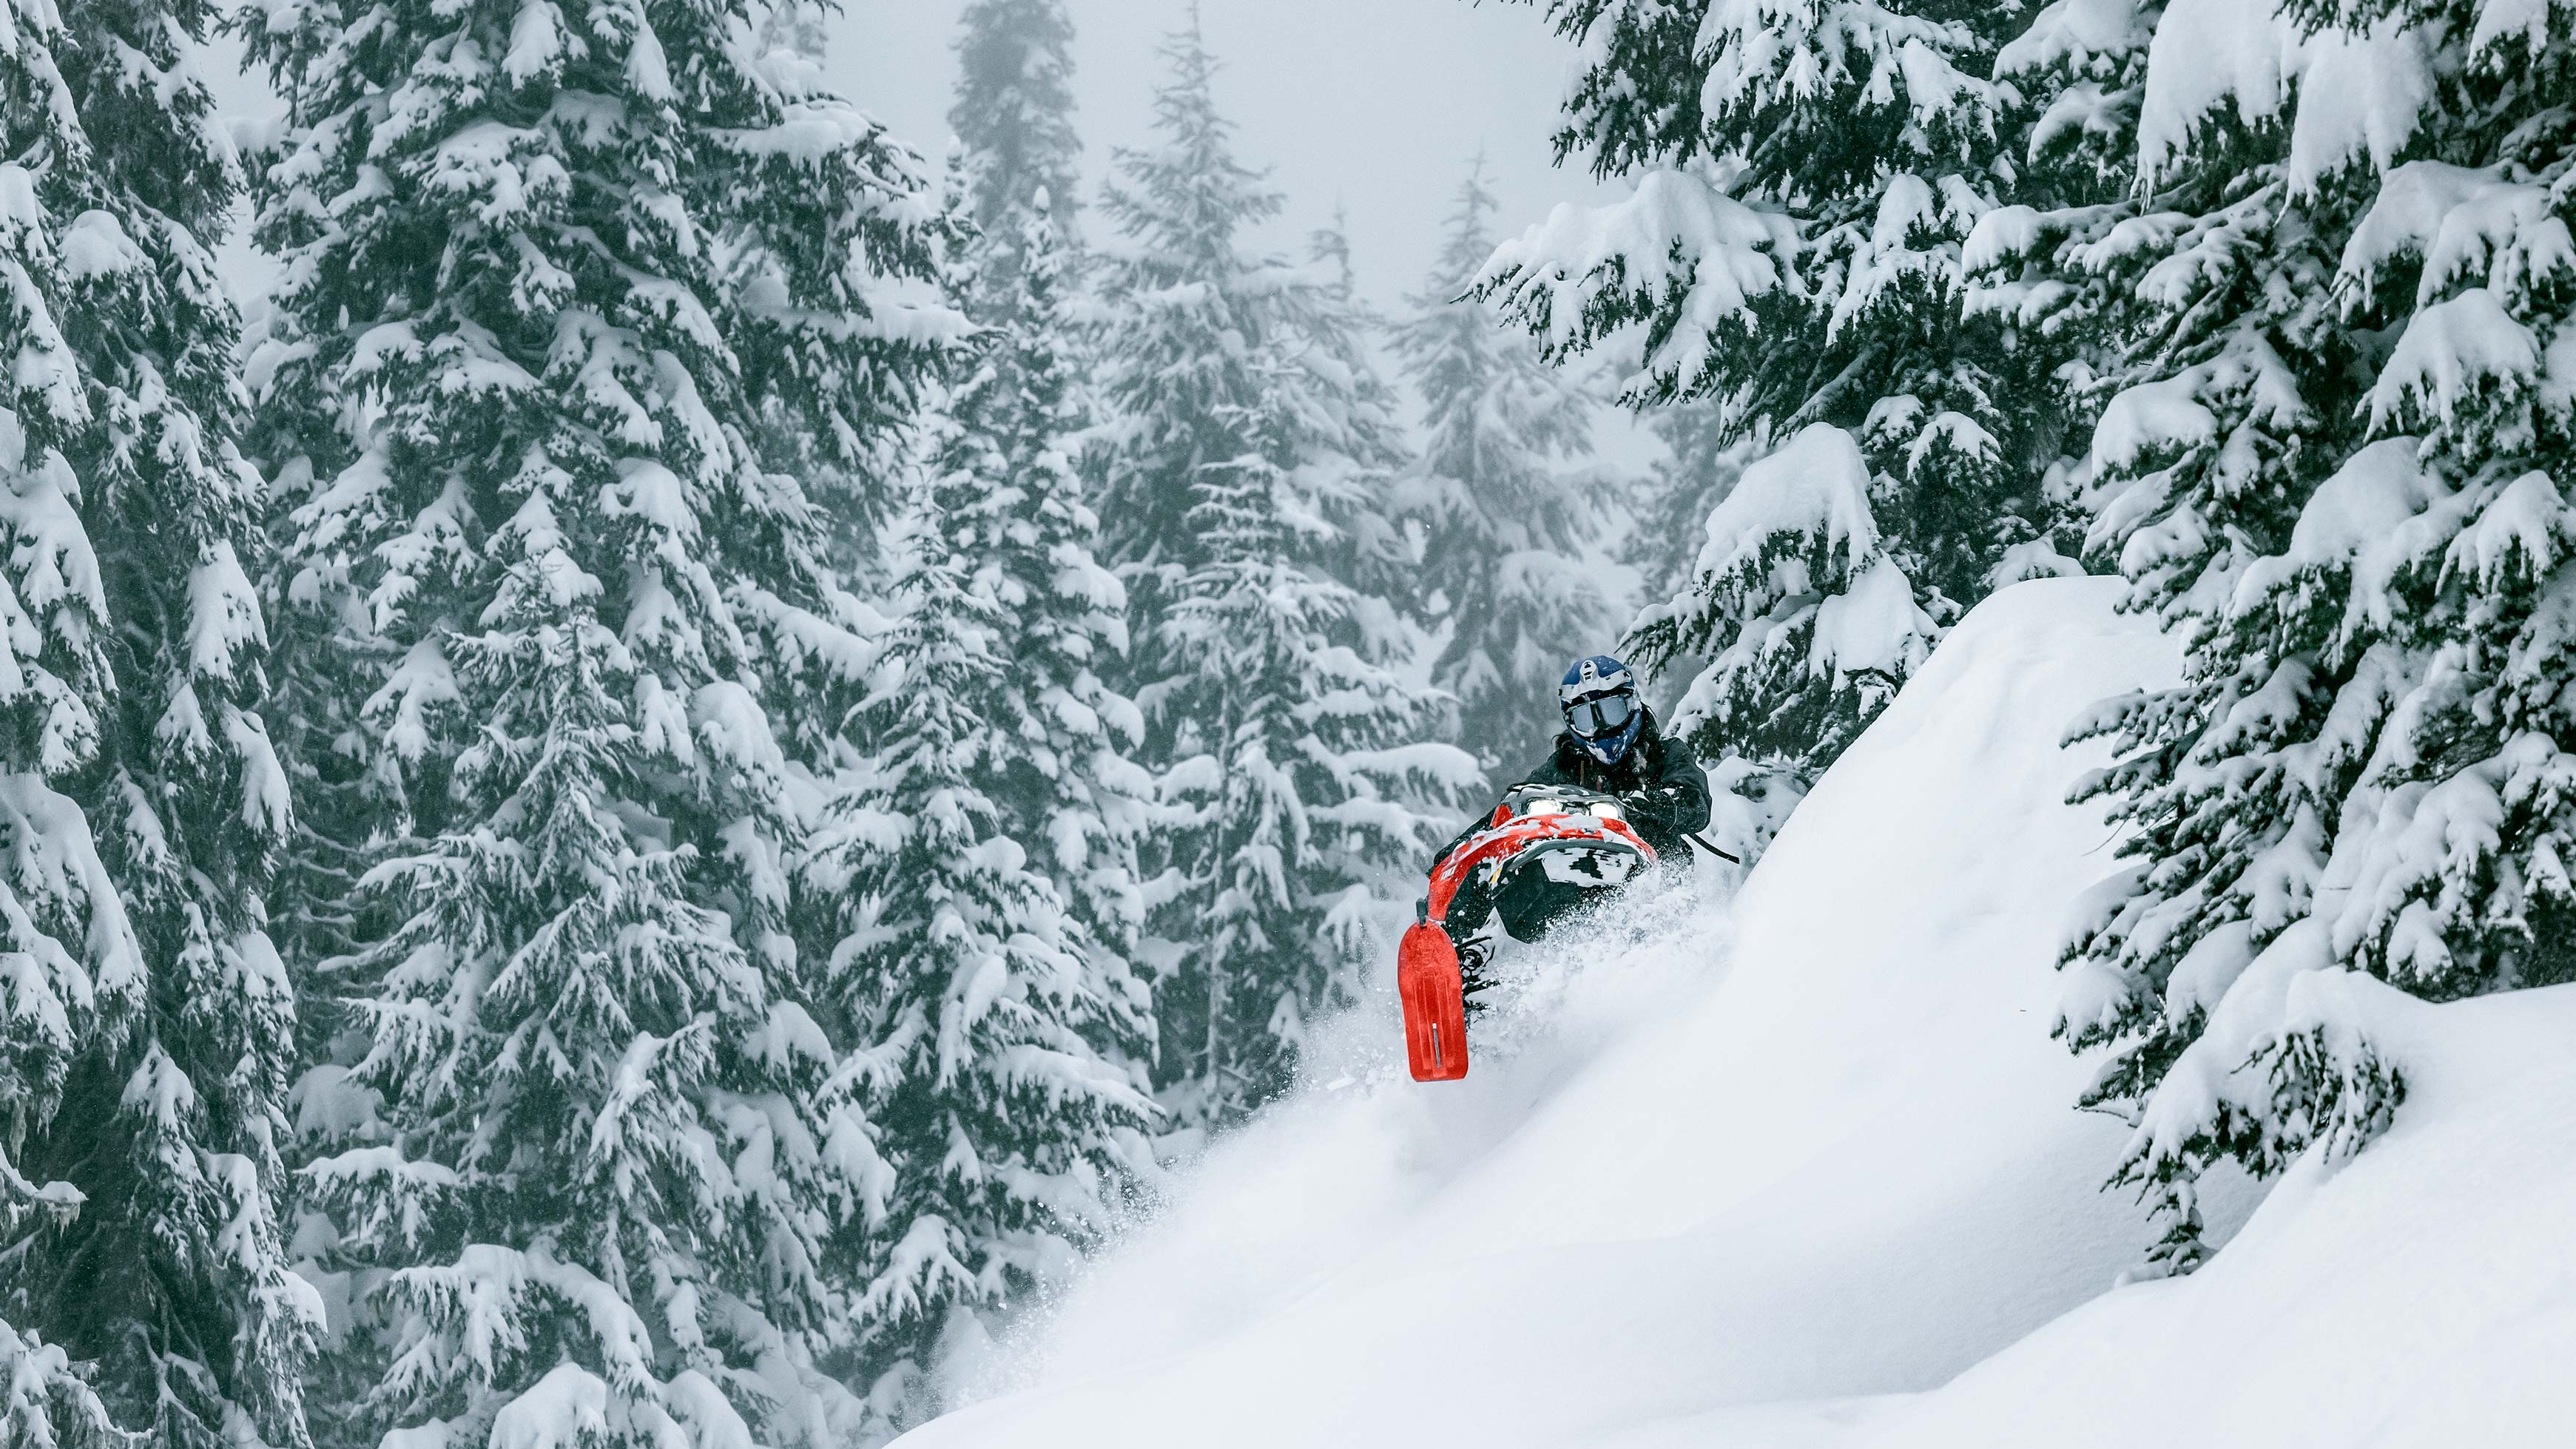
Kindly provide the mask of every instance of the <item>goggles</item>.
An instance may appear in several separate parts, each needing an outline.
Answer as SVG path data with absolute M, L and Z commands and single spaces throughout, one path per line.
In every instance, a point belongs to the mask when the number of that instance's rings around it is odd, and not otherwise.
M 1567 704 L 1564 712 L 1569 727 L 1577 736 L 1589 738 L 1616 732 L 1625 727 L 1636 709 L 1634 696 L 1623 693 L 1609 693 L 1580 699 Z

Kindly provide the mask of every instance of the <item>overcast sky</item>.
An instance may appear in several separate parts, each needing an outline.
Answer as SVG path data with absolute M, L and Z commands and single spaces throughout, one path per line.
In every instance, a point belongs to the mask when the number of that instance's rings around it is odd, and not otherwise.
M 1238 123 L 1241 159 L 1271 169 L 1290 206 L 1271 241 L 1292 246 L 1343 206 L 1363 291 L 1385 307 L 1426 281 L 1457 183 L 1481 147 L 1504 209 L 1497 223 L 1517 232 L 1557 202 L 1596 195 L 1586 176 L 1552 169 L 1550 141 L 1572 54 L 1533 5 L 1483 0 L 1202 0 L 1203 25 L 1210 50 L 1224 63 L 1216 81 L 1219 109 Z M 937 156 L 946 146 L 955 67 L 951 46 L 965 0 L 847 0 L 828 62 L 843 89 L 915 145 Z M 1078 117 L 1094 199 L 1114 148 L 1149 142 L 1151 89 L 1166 73 L 1156 48 L 1185 17 L 1187 0 L 1067 0 L 1076 31 Z

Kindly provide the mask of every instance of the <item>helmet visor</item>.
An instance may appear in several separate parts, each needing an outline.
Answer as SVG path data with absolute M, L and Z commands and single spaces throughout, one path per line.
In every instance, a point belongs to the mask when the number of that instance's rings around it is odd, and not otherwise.
M 1569 727 L 1578 737 L 1590 738 L 1615 733 L 1626 726 L 1635 709 L 1634 697 L 1621 693 L 1611 693 L 1580 699 L 1566 706 L 1565 712 Z

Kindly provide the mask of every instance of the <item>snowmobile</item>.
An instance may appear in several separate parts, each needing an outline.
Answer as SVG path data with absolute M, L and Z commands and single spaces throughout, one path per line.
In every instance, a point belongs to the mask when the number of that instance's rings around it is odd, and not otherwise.
M 1656 853 L 1625 819 L 1623 809 L 1613 797 L 1559 786 L 1524 784 L 1509 792 L 1484 829 L 1435 864 L 1414 923 L 1400 940 L 1397 973 L 1411 1073 L 1416 1081 L 1455 1081 L 1468 1073 L 1461 939 L 1453 936 L 1447 917 L 1463 893 L 1492 904 L 1492 916 L 1515 941 L 1535 941 L 1561 920 L 1643 875 L 1656 861 Z M 1479 924 L 1464 943 L 1480 957 L 1488 947 L 1490 925 Z

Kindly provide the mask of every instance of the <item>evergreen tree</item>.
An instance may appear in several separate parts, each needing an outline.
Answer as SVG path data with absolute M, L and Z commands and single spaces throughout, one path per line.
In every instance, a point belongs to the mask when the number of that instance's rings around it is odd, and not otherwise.
M 1763 449 L 1763 439 L 1741 433 L 1721 400 L 1707 399 L 1658 409 L 1647 422 L 1667 452 L 1637 484 L 1629 532 L 1623 541 L 1622 558 L 1639 571 L 1641 589 L 1647 598 L 1668 599 L 1687 590 L 1710 517 L 1731 492 L 1747 466 Z
M 1648 669 L 1704 661 L 1673 723 L 1713 763 L 1732 755 L 1785 771 L 1802 788 L 1859 733 L 1960 613 L 2002 582 L 2072 567 L 2053 544 L 2063 496 L 2053 487 L 2066 420 L 2052 374 L 2062 358 L 1998 316 L 1962 311 L 1963 239 L 2015 175 L 1994 141 L 2013 94 L 1980 76 L 2021 19 L 2017 7 L 1976 4 L 1675 6 L 1654 0 L 1547 0 L 1557 30 L 1587 47 L 1558 140 L 1560 158 L 1586 151 L 1596 174 L 1632 182 L 1633 198 L 1586 215 L 1572 208 L 1495 253 L 1481 288 L 1524 319 L 1556 360 L 1617 343 L 1642 359 L 1624 392 L 1641 407 L 1724 398 L 1724 437 L 1788 440 L 1821 425 L 1843 436 L 1806 445 L 1822 476 L 1731 495 L 1712 515 L 1688 586 L 1637 619 L 1627 647 Z
M 828 47 L 828 20 L 832 11 L 823 0 L 770 0 L 760 18 L 764 60 L 783 54 L 805 63 L 820 64 Z M 815 88 L 810 81 L 796 87 L 804 92 Z
M 307 1441 L 299 1380 L 320 1316 L 318 1300 L 287 1268 L 276 1210 L 296 1013 L 282 964 L 266 933 L 262 891 L 289 821 L 284 779 L 261 716 L 267 636 L 251 580 L 255 476 L 236 451 L 245 401 L 233 358 L 238 325 L 203 243 L 240 191 L 240 172 L 212 126 L 213 99 L 191 64 L 211 17 L 199 4 L 56 5 L 13 0 L 0 10 L 0 277 L 0 333 L 15 340 L 11 383 L 0 399 L 0 520 L 9 544 L 0 571 L 0 806 L 8 970 L 1 972 L 0 1287 L 0 1425 L 35 1442 L 100 1440 L 110 1420 L 134 1442 L 171 1446 L 300 1445 Z
M 1400 634 L 1401 610 L 1350 580 L 1393 572 L 1386 487 L 1393 470 L 1389 390 L 1364 366 L 1355 304 L 1344 276 L 1243 250 L 1241 232 L 1280 211 L 1281 199 L 1237 159 L 1209 88 L 1214 64 L 1194 23 L 1164 48 L 1174 74 L 1155 96 L 1159 146 L 1124 154 L 1106 206 L 1126 245 L 1107 265 L 1104 394 L 1117 413 L 1116 445 L 1104 459 L 1104 553 L 1127 581 L 1139 645 L 1130 673 L 1148 715 L 1147 759 L 1163 769 L 1185 822 L 1156 841 L 1165 970 L 1154 984 L 1162 1041 L 1158 1078 L 1186 1119 L 1226 1120 L 1279 1091 L 1290 1077 L 1301 1021 L 1340 997 L 1344 962 L 1368 916 L 1372 878 L 1434 842 L 1436 824 L 1416 808 L 1423 793 L 1465 783 L 1472 763 L 1442 746 L 1405 746 L 1430 728 L 1435 699 L 1375 662 Z
M 1098 447 L 1100 428 L 1085 329 L 1073 321 L 1080 271 L 1072 224 L 1080 145 L 1071 125 L 1070 27 L 1059 0 L 976 0 L 962 17 L 959 94 L 950 116 L 962 143 L 966 214 L 978 225 L 963 268 L 970 313 L 987 329 L 978 363 L 951 395 L 935 468 L 944 476 L 973 473 L 1018 494 L 1007 515 L 1019 521 L 996 544 L 1002 596 L 1015 614 L 1009 657 L 1015 684 L 996 712 L 1028 750 L 996 796 L 1010 838 L 1047 845 L 1045 868 L 1101 948 L 1122 961 L 1132 955 L 1143 915 L 1136 854 L 1150 808 L 1153 780 L 1131 759 L 1143 735 L 1141 714 L 1108 680 L 1123 672 L 1129 640 L 1124 587 L 1099 560 L 1100 524 L 1080 466 Z
M 1318 235 L 1315 266 L 1244 249 L 1243 232 L 1280 214 L 1285 201 L 1233 155 L 1231 126 L 1215 110 L 1211 83 L 1216 67 L 1194 22 L 1163 49 L 1174 74 L 1156 93 L 1157 148 L 1119 153 L 1120 182 L 1108 189 L 1106 207 L 1126 245 L 1107 265 L 1101 342 L 1105 401 L 1118 415 L 1116 451 L 1104 460 L 1107 482 L 1101 509 L 1110 554 L 1136 589 L 1140 617 L 1155 622 L 1178 579 L 1208 554 L 1188 525 L 1201 468 L 1242 456 L 1248 406 L 1277 390 L 1304 501 L 1290 513 L 1290 545 L 1302 558 L 1388 574 L 1394 566 L 1385 484 L 1397 458 L 1391 392 L 1365 363 L 1366 318 L 1348 283 L 1337 232 Z
M 1354 262 L 1343 219 L 1337 210 L 1333 222 L 1311 234 L 1302 285 L 1284 296 L 1276 336 L 1288 344 L 1293 378 L 1307 390 L 1308 417 L 1295 431 L 1302 491 L 1312 496 L 1323 525 L 1297 556 L 1353 590 L 1354 616 L 1346 637 L 1375 661 L 1405 662 L 1424 652 L 1428 591 L 1421 585 L 1419 520 L 1406 519 L 1401 476 L 1411 463 L 1399 395 L 1374 362 L 1390 326 L 1357 290 Z
M 316 1252 L 359 1293 L 342 1368 L 359 1386 L 338 1438 L 516 1446 L 838 1444 L 868 1421 L 820 1369 L 851 1337 L 832 1233 L 884 1206 L 875 1129 L 826 1087 L 840 1057 L 815 1017 L 791 933 L 791 859 L 804 835 L 797 762 L 818 753 L 869 652 L 824 562 L 822 523 L 786 468 L 818 451 L 857 466 L 875 453 L 962 322 L 936 300 L 935 219 L 916 162 L 831 96 L 781 88 L 739 0 L 582 9 L 510 0 L 400 0 L 388 6 L 281 5 L 247 30 L 290 105 L 291 147 L 267 175 L 260 235 L 284 260 L 259 436 L 291 494 L 289 598 L 357 642 L 307 666 L 344 675 L 357 767 L 400 782 L 414 847 L 381 849 L 363 884 L 390 924 L 351 964 L 354 1056 L 325 1087 L 370 1109 L 343 1113 L 352 1140 L 304 1170 L 330 1221 Z
M 1390 323 L 1359 292 L 1344 219 L 1337 209 L 1333 221 L 1309 234 L 1305 266 L 1290 275 L 1297 286 L 1280 297 L 1273 325 L 1289 365 L 1273 370 L 1305 391 L 1306 422 L 1285 435 L 1295 437 L 1297 488 L 1314 521 L 1297 532 L 1294 556 L 1310 570 L 1350 589 L 1350 611 L 1333 636 L 1375 662 L 1410 668 L 1431 650 L 1430 602 L 1421 571 L 1422 519 L 1407 516 L 1405 473 L 1413 461 L 1398 392 L 1374 359 L 1391 335 Z
M 1122 590 L 1090 554 L 1096 526 L 1067 453 L 1074 423 L 1058 302 L 1059 254 L 1040 193 L 1014 250 L 1020 297 L 950 401 L 910 522 L 900 596 L 906 611 L 885 637 L 877 686 L 856 714 L 844 777 L 810 867 L 833 902 L 830 996 L 861 1042 L 844 1077 L 881 1136 L 892 1189 L 864 1226 L 868 1280 L 854 1302 L 864 1376 L 881 1383 L 927 1363 L 957 1310 L 995 1309 L 1069 1266 L 1071 1250 L 1096 1241 L 1127 1188 L 1151 1172 L 1151 998 L 1126 963 L 1143 910 L 1132 863 L 1148 780 L 1123 756 L 1140 720 L 1098 675 L 1123 643 Z
M 2089 463 L 2096 515 L 2088 546 L 2129 578 L 2134 608 L 2155 611 L 2190 649 L 2182 687 L 2109 702 L 2080 732 L 2112 737 L 2121 761 L 2085 785 L 2135 826 L 2127 868 L 2098 891 L 2071 945 L 2062 1029 L 2078 1047 L 2113 1046 L 2087 1101 L 2127 1110 L 2138 1125 L 2119 1175 L 2147 1193 L 2164 1231 L 2156 1259 L 2181 1270 L 2203 1257 L 2196 1181 L 2220 1159 L 2269 1174 L 2305 1151 L 2355 1151 L 2392 1118 L 2406 1080 L 2370 1036 L 2372 987 L 2336 967 L 2436 1000 L 2569 978 L 2569 716 L 2568 559 L 2576 522 L 2555 479 L 2569 467 L 2575 262 L 2563 179 L 2576 169 L 2576 133 L 2566 116 L 2570 16 L 2536 7 L 2527 26 L 2498 27 L 2473 4 L 2316 0 L 2269 13 L 2172 1 L 2108 30 L 2049 11 L 2019 55 L 2125 171 L 2116 201 L 2007 216 L 1984 241 L 1993 285 L 2116 341 Z
M 118 1443 L 120 1437 L 97 1393 L 74 1368 L 64 1351 L 32 1334 L 23 1335 L 0 1320 L 0 1431 L 9 1435 L 9 1442 L 37 1449 L 86 1449 Z
M 956 48 L 961 74 L 948 121 L 971 167 L 967 213 L 985 235 L 987 245 L 978 272 L 986 290 L 996 296 L 1014 296 L 1024 210 L 1040 195 L 1058 247 L 1075 247 L 1081 144 L 1073 124 L 1071 45 L 1075 34 L 1061 0 L 971 0 L 962 14 Z
M 1595 559 L 1606 524 L 1602 478 L 1577 466 L 1591 452 L 1592 400 L 1539 358 L 1534 348 L 1458 296 L 1494 249 L 1490 221 L 1497 202 L 1484 183 L 1481 160 L 1460 188 L 1441 257 L 1393 342 L 1424 408 L 1425 447 L 1407 475 L 1402 506 L 1425 522 L 1418 592 L 1441 603 L 1447 628 L 1432 681 L 1457 698 L 1462 739 L 1490 770 L 1517 769 L 1540 756 L 1555 731 L 1554 693 L 1567 659 L 1600 651 L 1611 608 Z
M 1239 251 L 1238 233 L 1278 215 L 1285 201 L 1232 154 L 1231 125 L 1216 114 L 1210 81 L 1215 67 L 1192 17 L 1193 25 L 1168 41 L 1163 51 L 1175 74 L 1155 94 L 1155 123 L 1165 142 L 1151 151 L 1116 153 L 1124 184 L 1111 183 L 1105 205 L 1125 244 L 1104 276 L 1104 395 L 1121 419 L 1115 452 L 1104 460 L 1104 538 L 1108 555 L 1130 582 L 1138 617 L 1158 625 L 1174 582 L 1199 553 L 1187 525 L 1192 487 L 1201 465 L 1237 455 L 1239 441 L 1219 425 L 1223 408 L 1254 393 L 1248 354 L 1255 321 L 1266 321 L 1244 283 L 1259 264 Z
M 1401 745 L 1429 733 L 1438 700 L 1333 637 L 1357 607 L 1352 591 L 1293 562 L 1288 517 L 1304 505 L 1289 476 L 1259 444 L 1277 418 L 1244 417 L 1254 450 L 1206 468 L 1188 521 L 1210 555 L 1183 578 L 1159 639 L 1176 671 L 1168 697 L 1174 794 L 1190 815 L 1165 843 L 1180 878 L 1167 916 L 1186 953 L 1158 991 L 1166 1077 L 1184 1083 L 1173 1099 L 1185 1117 L 1222 1124 L 1288 1087 L 1306 1019 L 1350 1000 L 1349 962 L 1369 945 L 1369 925 L 1384 914 L 1373 883 L 1415 868 L 1448 822 L 1424 810 L 1476 781 L 1474 762 L 1446 745 Z
M 1020 743 L 1022 753 L 999 781 L 996 796 L 1013 838 L 1045 846 L 1047 870 L 1100 950 L 1120 962 L 1133 957 L 1145 914 L 1137 852 L 1150 831 L 1155 781 L 1135 758 L 1145 735 L 1142 713 L 1108 681 L 1124 671 L 1130 644 L 1125 588 L 1098 557 L 1101 526 L 1075 458 L 1097 435 L 1074 370 L 1080 356 L 1061 298 L 1066 266 L 1040 195 L 1024 215 L 1018 254 L 1022 300 L 1009 309 L 1013 322 L 987 338 L 986 365 L 951 404 L 950 469 L 986 477 L 997 497 L 1009 495 L 1011 527 L 996 536 L 987 564 L 1002 571 L 1000 597 L 1011 610 L 1010 690 L 987 707 Z

